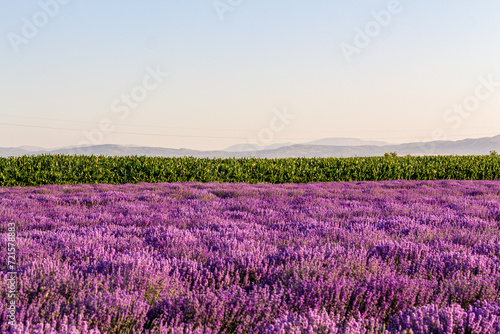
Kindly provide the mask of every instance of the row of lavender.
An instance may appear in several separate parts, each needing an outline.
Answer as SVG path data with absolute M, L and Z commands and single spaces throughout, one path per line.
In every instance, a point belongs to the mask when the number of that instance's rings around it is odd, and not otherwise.
M 500 181 L 449 181 L 399 181 L 268 185 L 202 183 L 53 186 L 0 188 L 1 264 L 5 269 L 7 254 L 7 224 L 14 221 L 17 231 L 17 280 L 16 329 L 9 328 L 7 314 L 7 275 L 3 270 L 0 282 L 0 330 L 21 333 L 360 333 L 444 333 L 499 333 L 500 327 Z

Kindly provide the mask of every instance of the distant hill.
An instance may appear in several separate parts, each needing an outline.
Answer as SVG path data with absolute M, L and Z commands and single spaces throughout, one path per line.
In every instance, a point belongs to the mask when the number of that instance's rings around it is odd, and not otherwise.
M 44 149 L 40 147 L 30 146 L 21 146 L 17 148 L 20 149 L 27 151 L 37 151 L 44 150 Z
M 227 148 L 222 151 L 233 152 L 254 151 L 256 151 L 274 149 L 286 146 L 292 145 L 291 141 L 284 143 L 274 144 L 267 146 L 262 146 L 255 144 L 238 144 L 230 146 Z
M 33 148 L 9 147 L 0 149 L 0 157 L 47 154 L 62 154 L 75 155 L 73 154 L 116 156 L 133 156 L 181 157 L 188 156 L 203 158 L 259 157 L 264 158 L 310 157 L 352 157 L 381 156 L 389 152 L 395 152 L 399 155 L 484 155 L 494 150 L 500 153 L 500 134 L 499 136 L 474 139 L 467 139 L 455 141 L 436 141 L 415 143 L 393 144 L 385 144 L 376 143 L 356 145 L 365 141 L 347 138 L 327 138 L 303 144 L 277 144 L 262 148 L 241 150 L 237 151 L 220 150 L 204 151 L 185 149 L 177 149 L 157 147 L 126 146 L 109 144 L 86 147 L 68 147 L 50 150 L 44 149 L 32 151 Z M 344 143 L 344 145 L 318 144 L 319 143 Z
M 388 143 L 380 141 L 369 141 L 353 138 L 336 137 L 334 138 L 326 138 L 309 142 L 301 143 L 307 145 L 322 145 L 345 146 L 375 145 L 378 146 L 383 145 L 387 145 Z M 247 144 L 249 143 L 233 145 L 223 150 L 224 151 L 232 152 L 255 151 L 270 150 L 293 145 L 301 145 L 299 144 L 294 144 L 290 142 L 284 143 L 279 143 L 267 146 L 262 146 L 255 144 Z
M 372 145 L 376 146 L 389 145 L 388 143 L 381 141 L 368 141 L 359 139 L 351 138 L 345 138 L 340 137 L 336 138 L 326 138 L 305 143 L 305 145 L 320 145 L 343 146 L 353 146 Z

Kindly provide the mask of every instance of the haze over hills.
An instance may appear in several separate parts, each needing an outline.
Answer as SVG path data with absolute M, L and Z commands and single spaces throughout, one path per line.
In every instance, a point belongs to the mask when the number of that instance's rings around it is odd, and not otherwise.
M 342 146 L 354 146 L 371 145 L 378 146 L 389 145 L 389 143 L 381 141 L 370 141 L 352 138 L 337 137 L 339 138 L 326 138 L 313 141 L 305 143 L 303 144 L 310 145 L 321 145 Z
M 334 138 L 325 138 L 308 142 L 301 144 L 308 145 L 321 145 L 344 146 L 376 145 L 374 146 L 388 145 L 388 143 L 381 141 L 369 141 L 353 138 L 338 137 Z M 238 144 L 230 146 L 223 151 L 232 152 L 257 151 L 275 149 L 286 146 L 297 145 L 290 142 L 274 144 L 267 146 L 262 146 L 255 144 Z
M 262 146 L 255 144 L 238 144 L 230 146 L 223 150 L 223 151 L 230 152 L 236 152 L 253 151 L 257 151 L 274 149 L 286 146 L 293 145 L 293 143 L 289 142 L 285 142 L 287 143 L 282 143 L 274 144 L 266 146 Z
M 492 151 L 500 151 L 500 135 L 496 136 L 474 139 L 467 139 L 455 141 L 440 141 L 394 144 L 389 144 L 381 142 L 367 142 L 362 140 L 349 138 L 327 138 L 301 144 L 284 143 L 250 149 L 243 150 L 241 145 L 231 146 L 225 150 L 218 150 L 204 151 L 187 149 L 183 148 L 179 149 L 156 147 L 126 146 L 109 144 L 84 147 L 68 147 L 53 149 L 45 149 L 33 147 L 14 147 L 0 148 L 0 157 L 48 154 L 60 154 L 75 155 L 73 154 L 116 156 L 134 156 L 181 157 L 190 156 L 202 158 L 260 157 L 265 158 L 308 157 L 349 157 L 382 156 L 388 152 L 395 152 L 399 155 L 485 155 Z M 345 145 L 326 145 L 317 143 L 342 143 Z M 229 151 L 232 147 L 233 151 Z

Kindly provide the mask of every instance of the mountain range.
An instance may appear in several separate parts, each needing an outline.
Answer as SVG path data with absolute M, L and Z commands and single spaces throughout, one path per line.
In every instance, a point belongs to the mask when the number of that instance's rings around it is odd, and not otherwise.
M 234 157 L 239 158 L 246 157 L 275 158 L 302 157 L 310 158 L 315 157 L 353 157 L 382 156 L 386 153 L 395 152 L 399 155 L 480 155 L 488 154 L 492 151 L 500 151 L 500 135 L 475 139 L 468 139 L 453 141 L 437 141 L 395 144 L 391 144 L 379 141 L 368 141 L 352 138 L 327 138 L 298 144 L 288 143 L 275 144 L 268 146 L 263 146 L 247 144 L 233 145 L 223 150 L 211 150 L 207 151 L 186 149 L 185 148 L 177 149 L 158 147 L 149 147 L 130 145 L 118 145 L 110 144 L 81 147 L 65 147 L 54 149 L 48 149 L 30 146 L 12 147 L 0 147 L 0 157 L 49 154 L 60 154 L 75 155 L 73 154 L 116 156 L 135 156 L 178 157 L 191 156 L 201 158 L 229 158 Z

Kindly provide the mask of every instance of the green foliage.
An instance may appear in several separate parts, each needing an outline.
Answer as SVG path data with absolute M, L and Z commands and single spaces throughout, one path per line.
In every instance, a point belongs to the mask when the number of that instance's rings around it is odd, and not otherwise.
M 500 178 L 500 156 L 493 154 L 482 156 L 429 156 L 413 157 L 408 155 L 399 157 L 394 153 L 389 154 L 390 158 L 382 157 L 330 158 L 296 158 L 274 159 L 245 158 L 239 159 L 214 159 L 189 157 L 175 158 L 146 157 L 142 156 L 120 157 L 51 155 L 0 158 L 0 186 L 32 186 L 48 184 L 89 184 L 100 183 L 117 184 L 146 182 L 150 183 L 195 181 L 206 182 L 285 183 L 297 183 L 343 181 L 371 181 L 404 179 L 411 180 L 451 179 L 464 180 L 492 180 Z

